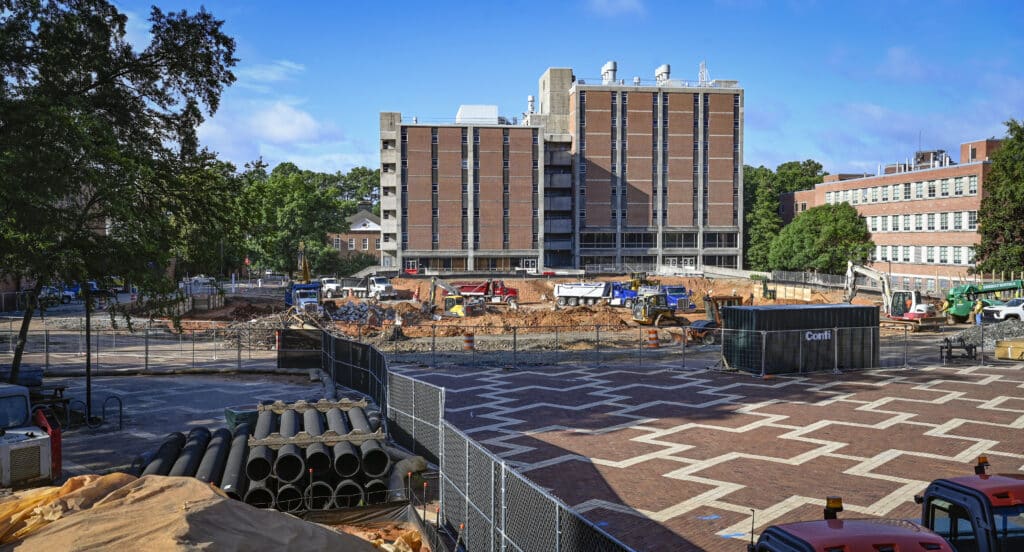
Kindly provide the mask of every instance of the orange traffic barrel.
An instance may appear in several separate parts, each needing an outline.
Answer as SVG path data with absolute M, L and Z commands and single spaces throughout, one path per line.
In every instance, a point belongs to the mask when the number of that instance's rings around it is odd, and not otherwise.
M 275 333 L 275 345 L 274 350 L 280 351 L 281 338 L 281 334 L 280 330 L 276 330 Z
M 660 344 L 659 345 L 658 329 L 649 329 L 647 336 L 647 348 L 658 348 Z
M 475 350 L 475 339 L 474 334 L 470 333 L 466 333 L 464 336 L 464 344 L 463 351 L 471 351 Z

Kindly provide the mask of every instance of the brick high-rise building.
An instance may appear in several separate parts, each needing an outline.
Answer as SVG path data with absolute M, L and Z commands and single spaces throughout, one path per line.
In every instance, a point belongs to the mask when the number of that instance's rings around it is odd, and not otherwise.
M 430 125 L 403 121 L 400 113 L 381 113 L 381 191 L 382 265 L 403 269 L 488 270 L 613 267 L 620 269 L 701 268 L 705 265 L 738 268 L 742 258 L 742 181 L 743 91 L 735 81 L 709 80 L 703 68 L 698 82 L 671 80 L 668 65 L 659 67 L 652 82 L 615 80 L 615 62 L 609 62 L 596 82 L 577 80 L 569 68 L 550 68 L 538 79 L 539 107 L 532 95 L 521 125 L 500 118 L 492 106 L 464 106 L 454 124 Z
M 869 264 L 875 269 L 892 274 L 894 284 L 900 288 L 929 290 L 948 289 L 953 281 L 966 278 L 974 263 L 973 247 L 980 242 L 976 217 L 985 192 L 984 183 L 991 166 L 989 156 L 1000 146 L 1000 141 L 990 139 L 961 144 L 960 164 L 956 164 L 943 150 L 917 152 L 913 161 L 888 165 L 879 175 L 854 178 L 829 178 L 812 189 L 781 195 L 782 218 L 786 223 L 805 210 L 823 204 L 850 203 L 865 220 L 877 248 Z

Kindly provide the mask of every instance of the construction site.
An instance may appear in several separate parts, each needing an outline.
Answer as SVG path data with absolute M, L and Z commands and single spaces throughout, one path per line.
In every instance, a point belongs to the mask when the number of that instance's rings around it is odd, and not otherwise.
M 2 389 L 6 397 L 24 397 L 26 412 L 9 415 L 0 470 L 13 491 L 0 501 L 0 541 L 17 549 L 134 547 L 143 533 L 153 549 L 329 548 L 352 550 L 737 550 L 831 509 L 852 518 L 910 523 L 957 550 L 1010 550 L 1024 542 L 1024 460 L 1024 325 L 1011 312 L 1021 281 L 967 285 L 942 297 L 888 288 L 877 276 L 851 264 L 845 286 L 831 287 L 765 279 L 627 275 L 521 278 L 406 276 L 347 282 L 329 278 L 272 285 L 214 286 L 190 298 L 193 309 L 176 321 L 137 317 L 131 330 L 108 316 L 95 316 L 87 334 L 76 304 L 58 305 L 33 320 L 22 365 L 25 382 Z M 1009 476 L 997 480 L 1011 499 L 986 506 L 993 534 L 955 532 L 928 512 L 944 499 L 937 482 L 978 473 L 980 461 Z M 5 332 L 12 352 L 18 318 L 11 315 Z M 964 504 L 960 518 L 968 523 L 975 510 Z

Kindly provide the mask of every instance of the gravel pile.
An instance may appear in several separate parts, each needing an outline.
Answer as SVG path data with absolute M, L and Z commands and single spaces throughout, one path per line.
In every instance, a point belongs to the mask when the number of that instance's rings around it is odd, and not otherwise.
M 1016 320 L 1009 320 L 992 324 L 986 323 L 984 327 L 984 349 L 991 352 L 995 347 L 996 341 L 1012 339 L 1016 339 L 1024 337 L 1024 322 Z M 957 333 L 954 338 L 963 338 L 965 342 L 977 346 L 981 344 L 982 331 L 980 327 L 976 326 L 975 326 Z
M 382 308 L 378 306 L 363 302 L 348 302 L 331 309 L 332 303 L 325 303 L 325 310 L 330 318 L 336 321 L 352 323 L 379 323 L 386 320 L 394 320 L 396 315 L 394 308 Z

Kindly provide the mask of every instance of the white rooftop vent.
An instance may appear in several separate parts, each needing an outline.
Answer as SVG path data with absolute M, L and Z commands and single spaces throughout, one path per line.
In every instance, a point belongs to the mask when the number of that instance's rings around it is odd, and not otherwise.
M 535 109 L 535 99 L 533 95 L 529 95 L 527 99 L 528 99 L 528 113 L 534 113 Z
M 634 86 L 640 86 L 641 84 L 641 80 L 639 76 L 635 76 L 633 79 L 633 82 Z
M 666 83 L 670 78 L 670 64 L 664 64 L 655 69 L 655 79 L 657 84 L 660 85 Z
M 613 84 L 616 78 L 617 64 L 615 61 L 607 61 L 602 67 L 601 72 L 603 84 Z
M 498 106 L 494 105 L 460 105 L 456 117 L 456 124 L 481 124 L 496 125 L 499 123 Z

